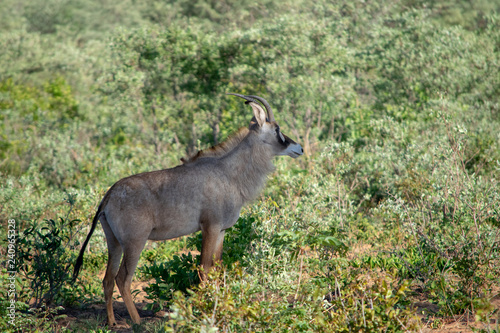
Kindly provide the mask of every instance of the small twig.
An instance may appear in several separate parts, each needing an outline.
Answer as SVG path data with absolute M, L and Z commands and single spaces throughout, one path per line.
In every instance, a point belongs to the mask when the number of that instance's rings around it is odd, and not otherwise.
M 301 259 L 300 266 L 300 270 L 299 277 L 298 281 L 297 286 L 295 297 L 294 296 L 295 302 L 298 299 L 298 295 L 300 287 L 302 274 L 303 268 L 303 260 L 302 249 L 299 249 L 299 255 Z

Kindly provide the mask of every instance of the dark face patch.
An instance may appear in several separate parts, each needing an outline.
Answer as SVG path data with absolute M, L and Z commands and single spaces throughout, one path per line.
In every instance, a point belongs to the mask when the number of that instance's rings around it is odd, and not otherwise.
M 280 131 L 280 128 L 278 124 L 276 127 L 276 134 L 278 141 L 284 148 L 288 147 L 293 140 L 292 140 L 285 135 Z

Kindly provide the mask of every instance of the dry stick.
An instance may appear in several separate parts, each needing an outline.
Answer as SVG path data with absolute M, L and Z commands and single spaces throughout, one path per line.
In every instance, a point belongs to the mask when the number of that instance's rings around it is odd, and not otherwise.
M 219 281 L 217 281 L 216 284 L 216 294 L 215 303 L 212 316 L 212 323 L 215 323 L 215 317 L 218 304 L 218 298 Z
M 340 227 L 343 228 L 343 222 L 344 218 L 343 217 L 343 213 L 344 209 L 342 201 L 341 200 L 340 206 L 342 206 L 338 208 L 342 208 L 340 210 Z M 340 183 L 337 183 L 337 186 L 339 200 L 341 198 Z
M 362 312 L 363 320 L 364 327 L 366 327 L 365 309 L 364 302 L 364 297 L 363 297 L 361 301 L 362 301 L 361 308 Z M 365 295 L 364 296 L 366 296 L 366 293 L 364 292 Z
M 302 249 L 299 249 L 299 256 L 301 257 L 300 270 L 298 282 L 297 287 L 296 293 L 294 298 L 296 302 L 298 298 L 298 295 L 300 287 L 301 280 L 302 274 L 303 264 L 303 260 Z
M 410 332 L 398 317 L 396 316 L 395 318 L 399 323 L 405 330 L 405 332 Z M 419 332 L 422 332 L 421 328 Z
M 347 314 L 346 312 L 344 302 L 342 298 L 342 297 L 339 284 L 338 283 L 337 277 L 335 277 L 335 284 L 336 292 L 338 289 L 338 296 L 341 302 L 344 313 L 345 319 L 347 324 L 348 320 Z

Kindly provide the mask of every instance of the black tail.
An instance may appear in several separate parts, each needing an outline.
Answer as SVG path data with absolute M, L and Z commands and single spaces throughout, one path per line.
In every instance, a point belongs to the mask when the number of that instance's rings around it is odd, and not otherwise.
M 87 237 L 83 244 L 78 257 L 75 264 L 74 269 L 72 281 L 73 284 L 75 282 L 80 270 L 83 263 L 83 258 L 85 250 L 92 235 L 94 231 L 98 221 L 101 214 L 101 205 L 100 205 L 95 215 L 92 223 L 91 228 Z

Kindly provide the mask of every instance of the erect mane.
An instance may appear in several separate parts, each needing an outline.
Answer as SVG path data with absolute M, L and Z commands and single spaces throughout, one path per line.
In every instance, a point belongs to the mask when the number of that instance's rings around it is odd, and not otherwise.
M 231 135 L 228 139 L 221 143 L 215 146 L 199 151 L 193 155 L 189 157 L 180 159 L 185 164 L 193 162 L 201 158 L 210 157 L 220 157 L 225 155 L 232 150 L 246 137 L 250 130 L 246 127 L 242 127 L 235 133 Z

